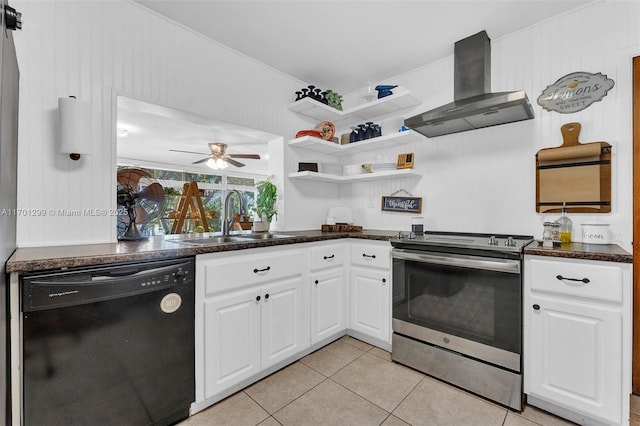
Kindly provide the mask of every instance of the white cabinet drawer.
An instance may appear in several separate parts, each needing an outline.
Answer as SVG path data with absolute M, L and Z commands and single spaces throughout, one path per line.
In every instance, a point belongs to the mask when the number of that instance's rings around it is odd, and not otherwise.
M 338 243 L 319 247 L 317 247 L 310 249 L 310 267 L 311 271 L 315 271 L 344 265 L 346 255 L 345 244 L 338 245 Z
M 525 262 L 525 275 L 529 276 L 530 289 L 536 291 L 542 291 L 586 298 L 617 302 L 622 302 L 622 296 L 623 292 L 622 285 L 623 280 L 622 269 L 610 263 L 589 261 L 583 261 L 572 259 L 564 259 L 557 261 L 528 257 Z
M 383 269 L 389 269 L 391 264 L 391 246 L 387 243 L 376 244 L 372 243 L 364 244 L 356 243 L 351 244 L 351 261 L 352 265 L 366 266 Z
M 248 254 L 231 257 L 226 256 L 218 259 L 214 258 L 201 261 L 204 269 L 205 295 L 208 296 L 219 292 L 237 289 L 247 286 L 256 285 L 302 274 L 303 261 L 300 249 L 286 252 L 270 253 L 264 251 L 254 254 Z

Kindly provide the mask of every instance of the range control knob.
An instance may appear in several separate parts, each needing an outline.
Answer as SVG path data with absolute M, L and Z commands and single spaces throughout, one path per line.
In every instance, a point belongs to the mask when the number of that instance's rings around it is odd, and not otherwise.
M 506 241 L 505 244 L 505 246 L 510 247 L 516 247 L 516 242 L 512 236 L 509 236 Z
M 491 236 L 488 241 L 488 245 L 493 246 L 497 246 L 499 243 L 496 237 L 497 236 Z

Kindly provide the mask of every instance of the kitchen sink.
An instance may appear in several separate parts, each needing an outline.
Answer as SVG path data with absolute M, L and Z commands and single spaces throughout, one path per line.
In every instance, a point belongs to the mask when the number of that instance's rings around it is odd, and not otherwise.
M 181 243 L 200 246 L 216 244 L 231 243 L 250 242 L 254 240 L 238 236 L 212 236 L 210 237 L 203 237 L 183 239 L 173 239 L 168 241 L 176 243 Z
M 259 233 L 255 233 L 257 234 L 246 234 L 242 235 L 242 238 L 245 238 L 255 240 L 265 240 L 274 239 L 293 238 L 294 236 L 283 234 L 260 233 Z
M 223 236 L 217 235 L 213 236 L 192 238 L 180 239 L 175 239 L 167 240 L 173 243 L 195 245 L 200 246 L 220 244 L 231 243 L 245 243 L 260 240 L 265 240 L 289 238 L 293 238 L 293 236 L 284 234 L 260 233 L 254 234 L 247 234 Z

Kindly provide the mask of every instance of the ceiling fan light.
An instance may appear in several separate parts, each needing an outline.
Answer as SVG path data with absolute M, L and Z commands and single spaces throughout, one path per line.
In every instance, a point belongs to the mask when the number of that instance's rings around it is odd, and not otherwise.
M 215 158 L 211 158 L 207 160 L 205 164 L 212 169 L 217 170 L 225 169 L 228 165 L 224 160 L 220 158 L 214 159 Z

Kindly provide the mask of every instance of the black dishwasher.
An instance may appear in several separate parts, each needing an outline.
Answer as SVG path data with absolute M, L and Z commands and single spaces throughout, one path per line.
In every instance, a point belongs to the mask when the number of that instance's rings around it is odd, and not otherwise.
M 195 261 L 191 258 L 62 270 L 37 274 L 27 274 L 22 277 L 22 380 L 22 421 L 24 426 L 83 425 L 169 425 L 189 416 L 190 404 L 195 400 L 194 320 L 195 296 Z

